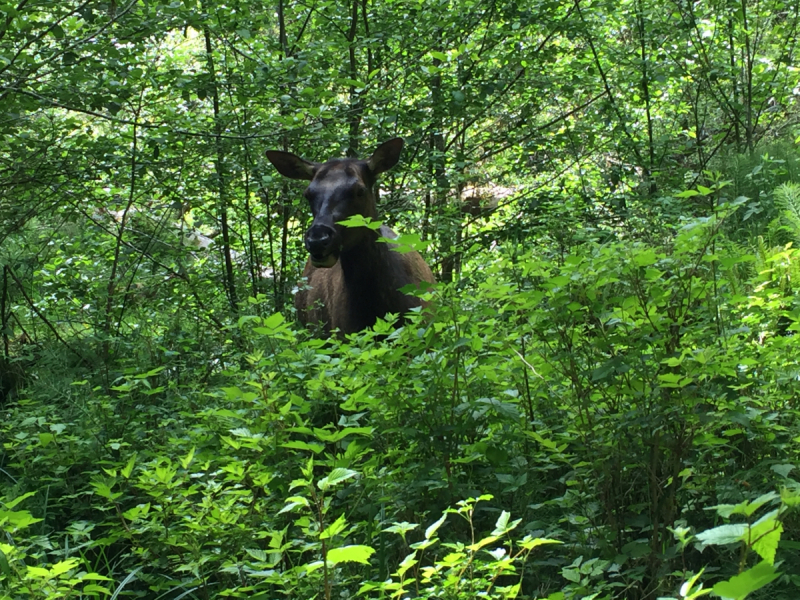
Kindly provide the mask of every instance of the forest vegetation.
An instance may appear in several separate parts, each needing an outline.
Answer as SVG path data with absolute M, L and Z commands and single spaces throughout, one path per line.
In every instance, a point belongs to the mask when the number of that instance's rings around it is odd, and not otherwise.
M 800 422 L 800 145 L 799 1 L 790 0 L 0 0 L 0 599 L 110 598 L 473 599 L 796 599 L 800 593 Z M 293 302 L 307 255 L 302 239 L 311 217 L 302 184 L 281 177 L 264 155 L 268 149 L 292 152 L 312 161 L 369 155 L 381 142 L 405 139 L 399 164 L 381 176 L 376 193 L 381 222 L 399 232 L 398 251 L 420 251 L 439 282 L 421 295 L 433 310 L 411 312 L 401 328 L 391 314 L 370 329 L 327 339 L 299 325 Z

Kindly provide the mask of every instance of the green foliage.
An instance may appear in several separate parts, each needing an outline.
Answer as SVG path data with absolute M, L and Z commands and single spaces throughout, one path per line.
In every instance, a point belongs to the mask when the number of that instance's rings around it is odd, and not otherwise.
M 714 507 L 720 517 L 727 519 L 736 514 L 748 520 L 746 524 L 726 524 L 698 533 L 695 537 L 701 550 L 708 546 L 725 546 L 740 545 L 739 573 L 727 580 L 719 582 L 711 589 L 704 589 L 702 584 L 695 586 L 702 572 L 691 576 L 681 588 L 680 594 L 682 598 L 697 598 L 711 593 L 722 598 L 740 600 L 768 585 L 780 576 L 776 569 L 775 558 L 781 535 L 784 531 L 783 522 L 787 511 L 798 504 L 798 494 L 797 487 L 793 485 L 793 489 L 785 488 L 781 495 L 778 508 L 767 513 L 752 523 L 752 516 L 768 503 L 774 503 L 779 497 L 774 493 L 766 494 L 751 501 L 745 501 L 735 505 L 722 505 Z M 750 552 L 755 552 L 761 560 L 748 569 Z M 780 470 L 788 471 L 785 466 Z M 676 600 L 672 598 L 664 600 Z
M 510 514 L 502 511 L 491 534 L 481 539 L 476 539 L 473 518 L 477 502 L 492 500 L 492 495 L 484 495 L 479 498 L 460 501 L 457 509 L 448 509 L 442 517 L 426 529 L 423 540 L 410 545 L 411 552 L 403 560 L 391 579 L 386 582 L 364 584 L 359 593 L 367 593 L 373 590 L 390 591 L 390 597 L 427 598 L 455 598 L 470 597 L 493 598 L 516 598 L 520 593 L 526 560 L 531 552 L 538 547 L 559 542 L 555 540 L 526 536 L 515 544 L 510 543 L 508 548 L 496 545 L 520 524 L 521 518 L 510 522 Z M 460 515 L 469 526 L 471 543 L 448 543 L 442 544 L 449 552 L 431 566 L 420 565 L 425 551 L 440 543 L 437 533 L 444 523 L 448 513 Z M 402 535 L 404 541 L 409 530 L 415 529 L 418 525 L 405 523 L 396 523 L 385 530 Z M 497 584 L 500 577 L 512 580 L 517 578 L 517 583 L 503 586 Z
M 111 578 L 87 570 L 87 562 L 78 556 L 57 561 L 51 561 L 48 550 L 52 550 L 46 542 L 25 532 L 33 525 L 43 520 L 33 517 L 28 510 L 13 510 L 28 498 L 34 496 L 35 492 L 29 492 L 12 500 L 0 495 L 0 528 L 4 533 L 5 542 L 0 542 L 0 581 L 4 586 L 0 591 L 1 597 L 5 599 L 40 598 L 68 598 L 78 594 L 93 598 L 110 596 L 111 592 L 105 583 Z M 37 566 L 32 562 L 38 562 L 41 566 Z
M 774 198 L 776 207 L 780 210 L 780 219 L 793 243 L 800 244 L 800 186 L 793 183 L 785 183 L 776 188 L 774 192 Z
M 768 584 L 789 597 L 793 579 L 776 566 L 791 549 L 777 542 L 795 528 L 786 517 L 795 493 L 786 491 L 778 508 L 765 512 L 779 498 L 769 490 L 797 485 L 788 477 L 796 457 L 794 403 L 797 350 L 778 325 L 784 315 L 796 330 L 797 318 L 780 306 L 781 270 L 751 271 L 750 279 L 732 284 L 735 269 L 756 259 L 729 252 L 715 241 L 742 205 L 726 201 L 723 185 L 694 192 L 716 196 L 714 217 L 685 221 L 667 246 L 651 246 L 637 240 L 582 244 L 556 261 L 512 246 L 484 255 L 471 297 L 442 286 L 435 293 L 436 316 L 417 315 L 400 331 L 381 321 L 373 331 L 321 342 L 294 330 L 282 314 L 242 316 L 224 356 L 224 381 L 199 387 L 192 377 L 168 378 L 177 368 L 162 366 L 122 377 L 108 394 L 100 387 L 74 386 L 71 403 L 51 404 L 44 395 L 32 396 L 7 410 L 4 451 L 19 490 L 39 490 L 46 483 L 54 503 L 38 494 L 25 496 L 30 515 L 43 514 L 50 551 L 39 559 L 42 575 L 75 586 L 82 572 L 111 578 L 130 591 L 213 597 L 254 595 L 327 598 L 359 592 L 368 597 L 617 597 L 625 588 L 664 595 L 683 586 L 682 597 L 698 597 L 709 590 L 738 598 Z M 67 546 L 48 532 L 64 521 L 82 549 L 76 563 Z M 8 590 L 27 575 L 21 570 L 5 572 Z M 744 520 L 725 525 L 714 522 L 707 509 L 715 505 L 718 518 Z M 703 589 L 695 576 L 704 566 Z
M 568 3 L 465 0 L 294 3 L 28 1 L 0 6 L 0 465 L 0 598 L 104 597 L 179 598 L 521 598 L 642 600 L 661 597 L 796 598 L 799 583 L 796 517 L 800 308 L 797 295 L 800 198 L 797 140 L 797 5 L 778 0 L 662 4 L 648 0 Z M 348 216 L 345 225 L 406 229 L 390 246 L 423 252 L 442 283 L 421 293 L 432 305 L 396 329 L 390 314 L 371 331 L 323 341 L 295 328 L 290 299 L 306 258 L 301 238 L 309 213 L 297 187 L 275 176 L 262 151 L 279 147 L 315 160 L 360 153 L 395 135 L 407 139 L 400 165 L 379 183 L 381 221 Z

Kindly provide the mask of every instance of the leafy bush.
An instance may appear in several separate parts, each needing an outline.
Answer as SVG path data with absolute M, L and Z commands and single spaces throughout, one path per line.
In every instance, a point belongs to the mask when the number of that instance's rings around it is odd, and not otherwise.
M 633 239 L 574 242 L 569 253 L 555 256 L 509 244 L 475 258 L 474 295 L 443 285 L 435 294 L 435 315 L 414 315 L 402 330 L 380 321 L 373 331 L 322 341 L 293 329 L 281 314 L 241 316 L 222 352 L 210 358 L 189 343 L 175 362 L 121 375 L 108 391 L 80 380 L 53 403 L 47 386 L 34 383 L 20 401 L 4 410 L 3 477 L 14 485 L 6 497 L 4 528 L 14 541 L 4 545 L 3 591 L 26 589 L 32 594 L 107 594 L 111 589 L 142 597 L 442 597 L 644 598 L 680 591 L 681 597 L 698 597 L 710 590 L 739 597 L 769 583 L 773 598 L 791 597 L 798 578 L 780 562 L 795 551 L 777 539 L 797 537 L 786 511 L 795 504 L 796 483 L 788 477 L 797 457 L 797 314 L 784 293 L 797 257 L 791 247 L 760 256 L 743 254 L 719 236 L 743 202 L 727 200 L 723 182 L 692 193 L 715 196 L 713 216 L 684 221 L 666 244 L 654 245 Z M 779 498 L 769 492 L 786 487 L 778 507 L 754 521 L 754 515 Z M 717 519 L 747 517 L 747 524 L 721 526 Z

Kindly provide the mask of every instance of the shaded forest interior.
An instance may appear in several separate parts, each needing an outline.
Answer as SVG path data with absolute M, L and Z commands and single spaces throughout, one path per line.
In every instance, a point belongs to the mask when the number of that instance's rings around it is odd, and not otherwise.
M 439 598 L 660 599 L 697 597 L 795 599 L 800 585 L 797 479 L 800 396 L 800 263 L 800 73 L 797 44 L 800 3 L 781 0 L 694 1 L 338 0 L 247 2 L 240 0 L 16 0 L 0 8 L 0 598 Z M 436 308 L 432 316 L 413 312 L 403 328 L 392 327 L 392 315 L 368 331 L 324 341 L 298 326 L 292 300 L 307 256 L 302 237 L 311 219 L 301 184 L 281 178 L 263 154 L 274 148 L 315 160 L 368 155 L 395 136 L 406 140 L 400 162 L 376 184 L 380 220 L 402 234 L 397 243 L 424 255 L 439 283 L 424 295 Z

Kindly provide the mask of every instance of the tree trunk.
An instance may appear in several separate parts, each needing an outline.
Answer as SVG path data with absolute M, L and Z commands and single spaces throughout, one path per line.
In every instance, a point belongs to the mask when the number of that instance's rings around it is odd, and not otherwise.
M 224 279 L 225 287 L 231 309 L 234 314 L 238 313 L 238 300 L 231 254 L 229 225 L 228 220 L 228 203 L 225 173 L 225 161 L 222 134 L 223 129 L 221 121 L 218 84 L 216 74 L 210 30 L 208 26 L 204 25 L 203 30 L 204 34 L 208 72 L 210 80 L 213 105 L 214 121 L 215 158 L 214 162 L 217 179 L 218 205 L 218 215 L 221 228 L 223 257 L 225 264 L 225 275 Z

